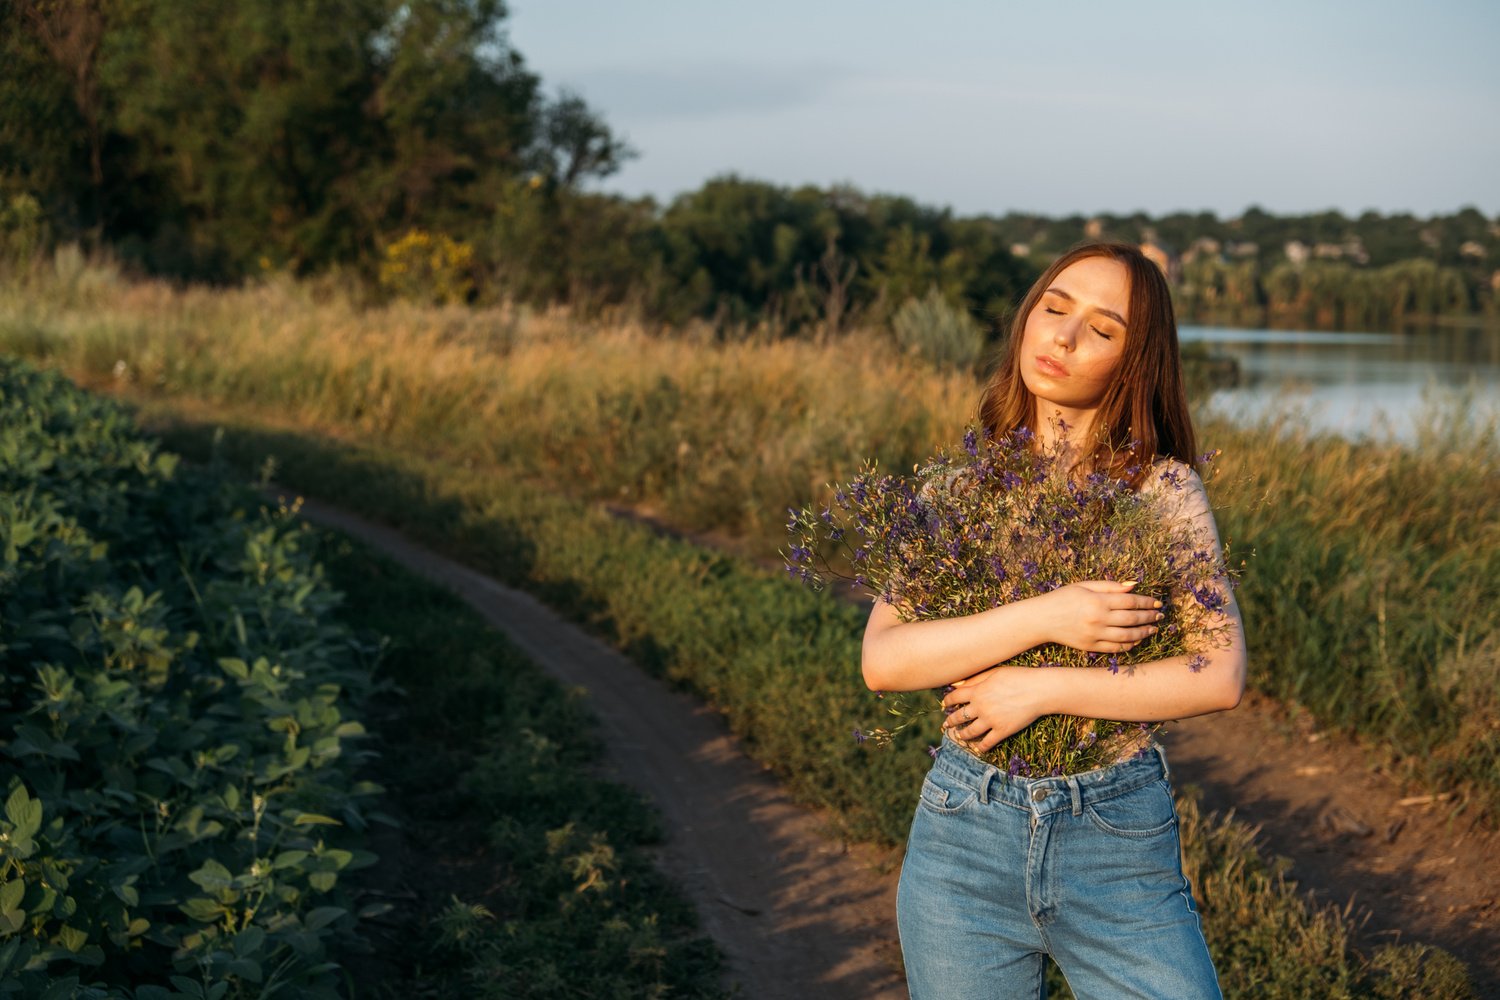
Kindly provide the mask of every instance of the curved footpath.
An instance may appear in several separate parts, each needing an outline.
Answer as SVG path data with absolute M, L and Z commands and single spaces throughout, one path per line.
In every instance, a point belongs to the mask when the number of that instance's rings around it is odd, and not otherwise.
M 640 790 L 660 809 L 666 834 L 658 866 L 693 899 L 705 931 L 727 956 L 726 986 L 738 985 L 743 998 L 803 1000 L 811 995 L 830 1000 L 896 1000 L 907 996 L 896 962 L 894 855 L 828 838 L 817 815 L 791 801 L 765 769 L 742 753 L 717 713 L 645 674 L 627 659 L 532 598 L 405 539 L 398 532 L 310 499 L 301 511 L 311 521 L 360 538 L 408 568 L 458 593 L 555 678 L 587 690 L 589 708 L 601 719 L 611 776 Z
M 763 767 L 745 756 L 715 711 L 649 677 L 626 658 L 530 597 L 405 539 L 398 532 L 310 499 L 301 508 L 309 520 L 355 535 L 467 600 L 557 679 L 587 690 L 590 707 L 601 720 L 613 776 L 646 794 L 662 813 L 666 835 L 659 866 L 693 898 L 705 930 L 728 957 L 727 981 L 752 998 L 899 998 L 907 996 L 897 965 L 894 895 L 898 854 L 832 839 L 817 814 L 791 801 Z M 1357 940 L 1364 949 L 1409 936 L 1450 949 L 1469 965 L 1481 997 L 1500 997 L 1500 948 L 1494 925 L 1500 910 L 1500 835 L 1452 818 L 1446 805 L 1432 796 L 1404 795 L 1396 781 L 1367 769 L 1363 751 L 1321 734 L 1305 720 L 1287 719 L 1271 702 L 1253 699 L 1234 712 L 1173 724 L 1166 739 L 1176 785 L 1198 784 L 1206 809 L 1228 811 L 1261 829 L 1262 843 L 1273 853 L 1294 859 L 1289 874 L 1321 900 L 1349 906 L 1364 919 Z

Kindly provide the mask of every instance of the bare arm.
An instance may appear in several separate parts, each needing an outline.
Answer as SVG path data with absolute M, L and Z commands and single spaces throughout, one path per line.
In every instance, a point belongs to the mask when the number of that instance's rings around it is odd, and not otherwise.
M 1114 672 L 1104 668 L 1044 669 L 997 667 L 964 681 L 944 699 L 948 708 L 967 707 L 949 720 L 959 738 L 973 742 L 976 749 L 983 751 L 1045 714 L 1060 714 L 1148 722 L 1199 715 L 1234 708 L 1242 697 L 1248 658 L 1241 617 L 1231 589 L 1221 581 L 1219 587 L 1225 605 L 1206 625 L 1223 641 L 1195 655 L 1174 656 Z M 1182 519 L 1186 530 L 1197 531 L 1218 555 L 1219 541 L 1206 494 L 1197 475 L 1187 472 L 1184 487 L 1167 499 L 1179 508 L 1168 515 Z
M 1153 632 L 1160 601 L 1129 592 L 1129 585 L 1108 581 L 1090 581 L 971 615 L 902 623 L 893 607 L 877 598 L 867 625 L 862 646 L 862 674 L 872 690 L 891 691 L 919 690 L 953 684 L 1043 643 L 1058 642 L 1094 651 L 1121 652 Z

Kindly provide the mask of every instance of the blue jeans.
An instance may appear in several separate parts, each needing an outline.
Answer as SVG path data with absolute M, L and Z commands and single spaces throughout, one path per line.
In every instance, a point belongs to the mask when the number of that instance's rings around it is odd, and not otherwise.
M 1153 1000 L 1217 998 L 1222 997 L 1188 882 L 1182 871 L 1176 813 L 1163 752 L 1155 747 L 1126 762 L 1072 776 L 1035 779 L 1017 778 L 982 762 L 945 738 L 921 791 L 898 887 L 898 923 L 911 1000 L 950 1000 L 967 997 L 1035 999 L 1044 995 L 1043 955 L 1052 955 L 1079 999 L 1132 997 Z

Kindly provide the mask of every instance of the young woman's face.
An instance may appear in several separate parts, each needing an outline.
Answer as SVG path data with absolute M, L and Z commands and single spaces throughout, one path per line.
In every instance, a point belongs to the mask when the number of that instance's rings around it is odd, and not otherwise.
M 1090 257 L 1073 262 L 1055 277 L 1025 321 L 1021 351 L 1021 376 L 1026 387 L 1038 401 L 1038 425 L 1059 414 L 1069 425 L 1079 426 L 1090 421 L 1121 361 L 1128 332 L 1129 276 L 1124 264 L 1107 257 Z

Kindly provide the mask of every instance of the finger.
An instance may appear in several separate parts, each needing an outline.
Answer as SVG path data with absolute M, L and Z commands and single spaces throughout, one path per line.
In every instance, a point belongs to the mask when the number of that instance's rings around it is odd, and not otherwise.
M 1137 585 L 1139 581 L 1090 580 L 1092 581 L 1082 581 L 1078 584 L 1087 589 L 1100 593 L 1112 594 L 1117 593 L 1124 593 Z
M 1132 645 L 1140 642 L 1154 634 L 1159 630 L 1154 626 L 1143 626 L 1145 627 L 1115 628 L 1106 629 L 1102 637 L 1103 641 L 1125 643 Z
M 1162 602 L 1158 599 L 1146 595 L 1128 594 L 1115 594 L 1102 599 L 1111 611 L 1129 610 L 1134 611 L 1157 610 L 1162 607 Z
M 1106 625 L 1117 627 L 1134 627 L 1152 625 L 1164 619 L 1164 615 L 1160 611 L 1152 610 L 1115 610 L 1107 613 L 1103 618 Z
M 973 744 L 985 737 L 991 731 L 991 727 L 980 720 L 975 721 L 965 725 L 954 731 L 954 734 L 966 743 Z

